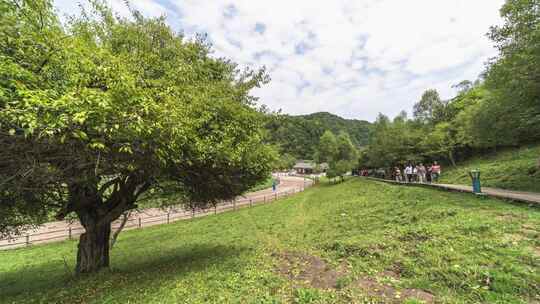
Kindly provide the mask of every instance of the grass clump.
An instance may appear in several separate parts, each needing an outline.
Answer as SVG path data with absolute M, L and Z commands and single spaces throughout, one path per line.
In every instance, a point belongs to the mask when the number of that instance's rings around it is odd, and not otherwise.
M 387 286 L 385 292 L 394 292 L 401 303 L 423 303 L 421 299 L 402 295 L 432 295 L 438 303 L 525 303 L 539 300 L 540 288 L 540 213 L 538 208 L 460 193 L 452 193 L 422 188 L 404 187 L 357 179 L 351 179 L 336 185 L 323 184 L 277 202 L 248 209 L 122 233 L 112 255 L 112 270 L 75 279 L 64 265 L 64 257 L 71 268 L 75 264 L 76 242 L 72 241 L 0 252 L 0 302 L 5 303 L 352 303 L 367 303 L 380 296 L 371 290 L 364 290 L 361 286 Z M 320 288 L 306 280 L 295 280 L 291 278 L 304 278 L 309 263 L 317 263 L 317 271 L 339 274 L 334 287 Z M 280 271 L 283 254 L 293 252 L 299 259 L 284 276 Z

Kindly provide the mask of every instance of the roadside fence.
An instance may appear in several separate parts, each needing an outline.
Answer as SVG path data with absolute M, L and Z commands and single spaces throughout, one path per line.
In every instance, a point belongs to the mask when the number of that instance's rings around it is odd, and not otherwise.
M 256 205 L 268 203 L 303 191 L 314 184 L 311 182 L 304 182 L 303 186 L 281 191 L 277 191 L 271 194 L 267 194 L 255 195 L 247 197 L 239 197 L 231 201 L 224 202 L 208 208 L 204 208 L 187 209 L 181 205 L 172 206 L 167 209 L 151 208 L 153 209 L 144 209 L 137 212 L 132 212 L 122 230 L 139 229 L 155 225 L 166 224 L 181 220 L 186 220 L 209 215 L 230 211 L 235 211 L 239 209 L 252 207 Z M 0 250 L 29 246 L 35 244 L 39 244 L 73 239 L 84 233 L 85 229 L 77 221 L 73 223 L 65 222 L 58 222 L 58 226 L 64 227 L 56 229 L 53 224 L 50 231 L 31 233 L 7 239 L 0 239 Z M 121 220 L 116 220 L 111 226 L 112 230 L 118 229 L 121 224 Z

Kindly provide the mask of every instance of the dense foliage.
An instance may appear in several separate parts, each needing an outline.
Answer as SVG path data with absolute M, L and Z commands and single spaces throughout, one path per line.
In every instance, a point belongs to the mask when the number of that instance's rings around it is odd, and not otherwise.
M 135 11 L 130 19 L 117 18 L 101 1 L 90 1 L 92 10 L 86 11 L 63 26 L 53 11 L 51 2 L 46 0 L 0 2 L 0 195 L 0 235 L 15 233 L 20 225 L 41 223 L 49 213 L 55 213 L 59 220 L 74 212 L 86 230 L 80 240 L 76 271 L 81 272 L 94 271 L 109 264 L 109 238 L 112 222 L 127 211 L 136 208 L 138 199 L 165 185 L 174 187 L 186 203 L 202 206 L 238 195 L 268 177 L 272 157 L 269 149 L 262 144 L 262 115 L 253 109 L 253 99 L 247 92 L 267 80 L 264 71 L 238 71 L 234 63 L 209 56 L 210 48 L 203 39 L 188 40 L 172 31 L 162 18 L 148 19 Z
M 431 89 L 426 91 L 414 108 L 414 117 L 410 120 L 403 113 L 391 121 L 387 116 L 380 115 L 374 125 L 368 148 L 362 154 L 361 165 L 372 167 L 387 167 L 404 162 L 436 159 L 455 164 L 456 158 L 467 156 L 474 150 L 494 149 L 506 146 L 520 145 L 540 141 L 540 0 L 508 0 L 500 11 L 505 23 L 501 26 L 492 27 L 489 34 L 500 54 L 490 62 L 482 78 L 474 82 L 464 81 L 455 86 L 459 92 L 457 96 L 450 100 L 441 100 L 437 92 Z
M 356 166 L 358 151 L 347 132 L 341 131 L 336 137 L 331 131 L 326 130 L 320 138 L 317 150 L 315 153 L 315 161 L 318 163 L 328 163 L 328 168 L 326 174 L 327 177 L 332 178 L 339 177 L 343 180 L 344 175 Z
M 298 159 L 313 159 L 318 146 L 319 140 L 326 130 L 330 131 L 335 134 L 342 132 L 346 132 L 350 135 L 350 139 L 354 146 L 359 147 L 367 144 L 370 127 L 370 123 L 366 121 L 342 118 L 336 115 L 324 112 L 296 116 L 276 114 L 270 115 L 266 124 L 267 134 L 269 143 L 276 145 L 282 154 L 286 153 Z

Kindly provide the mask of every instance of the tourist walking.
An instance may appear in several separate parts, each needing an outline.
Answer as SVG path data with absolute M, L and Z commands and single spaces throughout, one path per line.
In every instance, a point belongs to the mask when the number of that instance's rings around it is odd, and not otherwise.
M 401 182 L 402 180 L 401 172 L 400 168 L 396 166 L 394 171 L 395 179 L 396 182 Z
M 436 160 L 431 167 L 431 179 L 434 183 L 438 182 L 439 178 L 441 174 L 441 167 Z
M 427 169 L 426 168 L 423 164 L 424 163 L 420 163 L 417 167 L 417 177 L 419 182 L 422 183 L 426 183 L 426 173 Z
M 406 182 L 411 182 L 412 180 L 413 172 L 413 168 L 411 164 L 410 163 L 406 166 L 405 171 Z

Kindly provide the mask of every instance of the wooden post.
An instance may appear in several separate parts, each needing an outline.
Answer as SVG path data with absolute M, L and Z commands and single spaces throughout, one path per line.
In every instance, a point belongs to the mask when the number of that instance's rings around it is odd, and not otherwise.
M 214 214 L 217 214 L 217 205 L 218 204 L 214 205 Z
M 139 216 L 138 221 L 138 227 L 141 228 L 142 226 L 141 218 Z
M 26 240 L 25 239 L 26 243 L 26 246 L 29 246 L 30 244 L 30 242 L 29 237 L 31 237 L 27 234 L 25 238 Z
M 195 208 L 192 208 L 192 218 L 194 218 L 195 214 Z
M 71 240 L 72 238 L 72 229 L 73 228 L 69 227 L 68 232 L 68 239 Z
M 170 222 L 170 213 L 167 213 L 167 224 L 171 223 Z
M 251 208 L 252 206 L 252 200 L 250 197 L 249 202 Z

